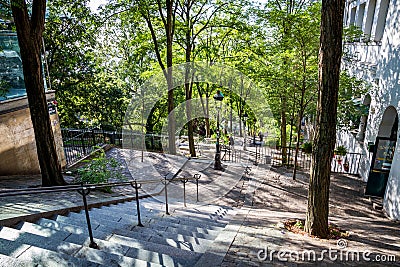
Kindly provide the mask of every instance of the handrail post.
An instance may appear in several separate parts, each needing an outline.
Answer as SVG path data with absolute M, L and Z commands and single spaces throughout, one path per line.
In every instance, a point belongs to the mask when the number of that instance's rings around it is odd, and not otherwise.
M 188 181 L 188 179 L 184 177 L 181 181 L 183 184 L 183 195 L 184 203 L 184 207 L 187 207 L 186 202 L 186 192 L 185 188 L 186 184 Z
M 168 200 L 167 185 L 167 175 L 165 175 L 164 178 L 164 184 L 165 196 L 166 210 L 166 214 L 169 215 L 170 215 L 168 208 Z
M 194 174 L 194 178 L 196 179 L 196 202 L 199 202 L 199 180 L 201 176 L 201 175 L 197 173 L 198 174 Z
M 142 186 L 140 185 L 142 184 L 138 185 L 136 180 L 134 181 L 135 193 L 136 202 L 137 212 L 138 222 L 138 226 L 142 227 L 144 226 L 141 221 L 140 206 L 139 200 L 139 196 L 138 189 Z
M 88 228 L 89 238 L 90 238 L 90 242 L 89 246 L 90 248 L 99 249 L 98 245 L 94 242 L 94 240 L 91 225 L 88 208 L 86 196 L 87 195 L 90 193 L 90 188 L 85 188 L 82 182 L 81 185 L 82 189 L 77 191 L 79 192 L 77 193 L 82 194 L 85 211 L 86 220 Z
M 80 140 L 81 138 L 82 149 L 83 147 L 83 153 L 86 154 L 86 149 L 84 137 L 84 134 L 82 134 Z

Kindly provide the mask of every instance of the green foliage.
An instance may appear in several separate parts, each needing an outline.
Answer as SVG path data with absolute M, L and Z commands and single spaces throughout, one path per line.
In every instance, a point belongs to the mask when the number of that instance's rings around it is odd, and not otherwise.
M 349 26 L 344 28 L 343 31 L 343 38 L 345 42 L 359 42 L 364 35 L 362 30 L 359 26 L 351 25 Z
M 11 5 L 9 0 L 1 0 L 0 3 L 0 19 L 6 20 L 11 18 L 12 17 L 11 10 Z M 2 29 L 2 25 L 0 23 L 0 29 Z
M 304 144 L 303 142 L 302 148 L 303 152 L 308 154 L 312 153 L 312 143 L 310 142 L 305 142 Z
M 300 229 L 304 229 L 304 221 L 299 220 L 298 219 L 294 225 L 294 227 L 296 227 Z
M 334 152 L 336 155 L 345 156 L 347 153 L 347 148 L 344 146 L 343 145 L 336 147 L 336 149 L 334 151 Z
M 89 160 L 83 161 L 87 164 L 77 170 L 77 177 L 76 182 L 82 182 L 88 184 L 93 184 L 108 183 L 111 179 L 119 181 L 122 180 L 126 180 L 126 178 L 121 172 L 121 167 L 119 162 L 113 158 L 107 158 L 103 149 L 98 148 L 93 158 Z M 102 190 L 108 193 L 112 193 L 111 187 L 104 187 Z
M 318 77 L 318 62 L 320 19 L 321 5 L 319 2 L 309 3 L 296 1 L 290 2 L 278 0 L 268 2 L 265 14 L 261 13 L 259 17 L 265 17 L 264 27 L 268 29 L 267 36 L 267 48 L 262 55 L 267 63 L 264 67 L 260 68 L 260 79 L 263 83 L 268 100 L 275 118 L 279 124 L 286 119 L 286 124 L 292 126 L 297 125 L 300 117 L 314 114 L 316 109 Z
M 369 85 L 364 81 L 355 77 L 350 75 L 344 71 L 340 74 L 340 82 L 338 98 L 338 128 L 358 128 L 360 121 L 362 115 L 368 114 L 368 107 L 357 103 L 356 99 L 358 99 L 368 91 Z
M 0 80 L 0 97 L 5 97 L 6 95 L 9 91 L 10 86 L 8 82 L 3 80 Z
M 121 76 L 119 70 L 115 68 L 115 62 L 117 55 L 111 54 L 113 44 L 107 40 L 109 34 L 102 32 L 103 22 L 99 15 L 91 13 L 90 9 L 87 5 L 89 1 L 71 1 L 66 5 L 64 0 L 49 1 L 49 16 L 46 22 L 45 41 L 52 87 L 56 90 L 56 96 L 59 103 L 58 108 L 62 127 L 89 127 L 94 126 L 113 130 L 121 127 L 126 108 L 128 103 L 131 89 L 130 85 L 123 80 L 127 76 Z M 116 34 L 110 34 L 114 39 Z M 100 41 L 101 37 L 105 40 Z

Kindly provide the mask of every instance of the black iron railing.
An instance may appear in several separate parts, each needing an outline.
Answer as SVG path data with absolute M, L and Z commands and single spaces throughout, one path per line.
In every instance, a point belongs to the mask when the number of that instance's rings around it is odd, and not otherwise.
M 120 132 L 112 131 L 106 131 L 99 129 L 62 129 L 63 144 L 64 150 L 67 166 L 71 165 L 95 151 L 96 147 L 102 146 L 106 144 L 111 144 L 119 146 L 123 145 L 122 144 L 122 135 Z
M 345 156 L 341 156 L 335 155 L 331 163 L 331 171 L 337 173 L 345 173 L 358 175 L 359 173 L 360 164 L 363 154 L 357 153 L 349 152 L 344 155 Z
M 269 148 L 268 147 L 267 152 L 271 157 L 271 162 L 272 166 L 277 166 L 277 167 L 281 166 L 292 167 L 294 166 L 296 149 L 293 147 L 279 147 L 275 148 Z M 298 150 L 297 159 L 297 167 L 300 168 L 305 169 L 309 169 L 311 164 L 311 155 L 310 153 L 306 153 L 302 150 L 300 149 Z
M 170 178 L 164 177 L 164 179 L 144 180 L 135 180 L 124 182 L 105 183 L 97 184 L 74 184 L 63 186 L 45 187 L 37 188 L 7 189 L 0 191 L 0 198 L 3 197 L 18 196 L 36 194 L 41 194 L 76 191 L 82 196 L 85 212 L 85 214 L 90 242 L 89 247 L 94 248 L 98 248 L 98 245 L 94 241 L 90 218 L 89 209 L 87 201 L 87 195 L 89 195 L 92 190 L 108 187 L 125 186 L 129 186 L 134 187 L 136 204 L 138 226 L 144 227 L 141 221 L 140 206 L 139 199 L 150 196 L 149 195 L 139 196 L 139 190 L 144 184 L 159 183 L 163 183 L 164 187 L 166 204 L 166 214 L 169 214 L 168 207 L 168 198 L 167 187 L 169 183 L 177 181 L 183 183 L 184 206 L 186 206 L 186 184 L 190 181 L 194 181 L 196 185 L 196 200 L 199 201 L 199 180 L 201 176 L 200 174 L 196 174 L 192 177 L 184 177 L 180 178 L 176 177 L 177 174 Z
M 335 155 L 331 163 L 331 172 L 336 173 L 343 173 L 357 175 L 359 174 L 360 162 L 363 154 L 359 153 L 349 152 L 346 155 L 342 156 Z M 271 155 L 272 165 L 275 166 L 282 166 L 293 167 L 295 159 L 295 148 L 289 147 L 281 148 L 283 147 L 279 147 L 274 149 L 270 148 L 266 149 L 267 155 Z M 297 167 L 307 170 L 309 170 L 311 165 L 311 153 L 306 153 L 301 149 L 298 150 L 298 156 Z M 286 150 L 286 153 L 283 151 Z
M 114 145 L 119 147 L 123 146 L 122 131 L 107 131 L 99 129 L 69 129 L 62 129 L 63 144 L 67 165 L 67 167 L 77 162 L 83 158 L 91 154 L 98 147 L 108 144 Z M 144 139 L 144 144 L 147 151 L 161 152 L 163 149 L 162 144 L 162 140 L 169 137 L 161 136 L 160 134 L 146 133 Z M 143 146 L 143 135 L 139 133 L 133 133 L 125 132 L 124 137 L 127 141 L 126 145 L 139 148 Z M 132 144 L 129 143 L 131 139 Z

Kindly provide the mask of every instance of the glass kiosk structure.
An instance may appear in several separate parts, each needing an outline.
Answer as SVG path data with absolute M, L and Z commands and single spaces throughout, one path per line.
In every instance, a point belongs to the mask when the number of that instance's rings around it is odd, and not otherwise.
M 23 73 L 22 65 L 22 61 L 20 56 L 20 52 L 18 44 L 17 33 L 7 30 L 2 30 L 4 31 L 0 31 L 0 101 L 2 100 L 11 99 L 19 97 L 26 96 L 26 92 Z

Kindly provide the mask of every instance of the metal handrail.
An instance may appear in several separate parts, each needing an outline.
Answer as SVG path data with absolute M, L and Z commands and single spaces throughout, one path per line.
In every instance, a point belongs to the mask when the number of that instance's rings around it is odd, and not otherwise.
M 186 199 L 185 184 L 190 180 L 195 180 L 197 189 L 196 192 L 198 202 L 198 181 L 201 175 L 196 173 L 193 177 L 185 177 L 181 178 L 175 177 L 182 171 L 182 167 L 170 180 L 166 175 L 163 179 L 143 180 L 132 180 L 124 182 L 117 182 L 93 184 L 84 184 L 84 183 L 61 186 L 34 188 L 6 189 L 0 190 L 0 197 L 16 196 L 36 194 L 57 193 L 57 192 L 76 191 L 82 195 L 85 210 L 85 214 L 90 242 L 89 247 L 98 249 L 98 245 L 94 241 L 91 225 L 86 195 L 89 195 L 92 190 L 108 187 L 123 186 L 132 186 L 135 190 L 135 195 L 137 210 L 138 226 L 144 227 L 141 221 L 139 195 L 138 190 L 145 184 L 157 183 L 161 182 L 165 185 L 164 189 L 166 198 L 166 214 L 169 215 L 168 208 L 167 185 L 170 182 L 179 181 L 183 181 L 184 199 L 184 205 L 186 208 Z

